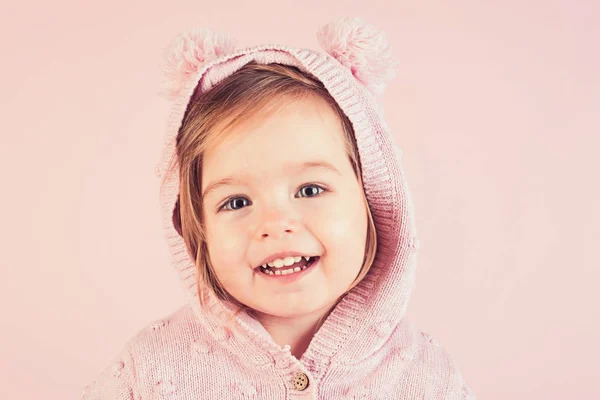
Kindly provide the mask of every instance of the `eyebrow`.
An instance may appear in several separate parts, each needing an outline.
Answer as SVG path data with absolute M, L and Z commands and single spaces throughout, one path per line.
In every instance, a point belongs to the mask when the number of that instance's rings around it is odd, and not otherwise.
M 325 161 L 310 161 L 302 163 L 290 163 L 286 164 L 285 169 L 293 173 L 301 173 L 308 169 L 316 169 L 325 172 L 332 172 L 338 175 L 342 175 L 338 169 L 337 169 L 331 164 Z M 230 185 L 239 184 L 243 182 L 242 176 L 235 175 L 220 179 L 208 185 L 202 195 L 202 200 L 211 192 L 218 188 Z

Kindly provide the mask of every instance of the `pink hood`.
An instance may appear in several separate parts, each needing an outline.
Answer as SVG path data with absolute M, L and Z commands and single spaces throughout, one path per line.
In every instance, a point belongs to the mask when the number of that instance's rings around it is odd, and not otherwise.
M 375 260 L 367 276 L 338 305 L 317 333 L 303 357 L 305 363 L 316 364 L 321 360 L 340 357 L 357 362 L 370 356 L 384 344 L 404 315 L 413 286 L 419 242 L 415 225 L 414 212 L 407 182 L 401 164 L 401 154 L 380 114 L 372 96 L 350 73 L 333 58 L 314 51 L 271 45 L 242 50 L 218 59 L 207 65 L 181 91 L 174 103 L 169 120 L 164 152 L 159 171 L 165 171 L 175 152 L 175 140 L 189 101 L 197 83 L 206 91 L 253 59 L 259 63 L 279 63 L 296 66 L 318 77 L 353 123 L 362 165 L 364 187 L 377 230 L 378 246 Z M 173 258 L 173 265 L 180 278 L 194 312 L 202 322 L 212 327 L 221 325 L 231 313 L 211 296 L 213 314 L 205 314 L 201 311 L 196 286 L 196 275 L 194 262 L 188 255 L 182 238 L 175 229 L 173 223 L 173 212 L 178 196 L 179 181 L 177 170 L 165 176 L 161 199 L 164 227 Z M 244 342 L 239 347 L 248 357 L 256 355 L 257 349 L 266 359 L 271 352 L 281 351 L 258 321 L 249 318 L 238 321 Z

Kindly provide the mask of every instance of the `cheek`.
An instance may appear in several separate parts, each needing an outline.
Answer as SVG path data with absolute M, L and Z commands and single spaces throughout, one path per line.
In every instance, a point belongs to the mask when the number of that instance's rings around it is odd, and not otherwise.
M 207 224 L 207 245 L 211 261 L 216 272 L 220 279 L 226 279 L 227 276 L 239 270 L 240 265 L 243 265 L 245 261 L 245 254 L 244 252 L 246 248 L 245 239 L 242 235 L 239 229 L 230 229 L 227 224 L 209 225 Z
M 367 220 L 367 216 L 365 207 L 361 200 L 353 200 L 344 202 L 338 206 L 330 208 L 316 219 L 314 223 L 318 228 L 318 233 L 323 241 L 323 245 L 330 248 L 329 251 L 343 251 L 349 254 L 355 250 L 358 254 L 362 249 L 364 252 L 364 245 L 366 238 Z

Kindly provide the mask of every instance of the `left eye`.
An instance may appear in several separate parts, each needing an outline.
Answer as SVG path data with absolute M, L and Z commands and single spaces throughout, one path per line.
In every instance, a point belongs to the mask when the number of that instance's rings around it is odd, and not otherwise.
M 305 185 L 307 186 L 303 186 L 300 190 L 301 193 L 303 188 L 317 188 L 317 192 L 320 188 L 323 191 L 325 191 L 325 189 L 317 185 Z M 315 195 L 303 196 L 306 197 L 314 197 L 321 193 L 316 193 Z M 312 190 L 313 194 L 315 191 L 316 190 Z
M 244 197 L 234 197 L 227 200 L 219 209 L 219 211 L 223 210 L 228 211 L 233 211 L 238 210 L 243 207 L 243 202 L 248 200 Z M 315 188 L 317 189 L 312 189 L 308 191 L 304 191 L 304 192 L 313 193 L 306 196 L 299 196 L 302 197 L 315 197 L 328 190 L 318 185 L 310 184 L 312 185 L 306 185 L 300 188 L 299 193 L 303 192 L 304 188 Z M 231 207 L 227 207 L 230 205 L 235 205 Z M 241 206 L 238 208 L 234 206 Z M 321 192 L 317 191 L 321 190 Z

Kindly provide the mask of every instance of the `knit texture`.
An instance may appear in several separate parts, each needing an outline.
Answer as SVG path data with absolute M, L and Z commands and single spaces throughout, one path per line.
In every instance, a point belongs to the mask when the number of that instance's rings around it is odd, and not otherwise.
M 81 399 L 195 399 L 475 399 L 474 394 L 462 377 L 457 365 L 434 337 L 417 329 L 404 316 L 413 287 L 419 241 L 415 225 L 413 205 L 401 163 L 401 153 L 382 117 L 382 111 L 371 94 L 349 70 L 330 55 L 311 50 L 266 44 L 226 54 L 207 63 L 178 91 L 168 123 L 163 155 L 156 172 L 164 181 L 160 194 L 165 232 L 173 263 L 189 302 L 176 312 L 148 326 L 128 341 L 121 352 L 96 380 L 81 390 Z M 292 355 L 288 346 L 279 347 L 259 322 L 243 313 L 235 317 L 234 330 L 225 329 L 226 320 L 232 316 L 233 307 L 221 304 L 211 292 L 206 298 L 210 312 L 202 311 L 197 293 L 195 266 L 172 222 L 173 211 L 178 197 L 179 176 L 175 150 L 175 139 L 196 86 L 205 92 L 252 60 L 262 64 L 279 63 L 296 66 L 320 79 L 353 124 L 361 162 L 364 188 L 377 231 L 378 248 L 374 262 L 367 276 L 340 301 L 314 336 L 308 348 L 299 360 Z M 300 376 L 308 378 L 308 387 L 300 391 L 293 381 Z

